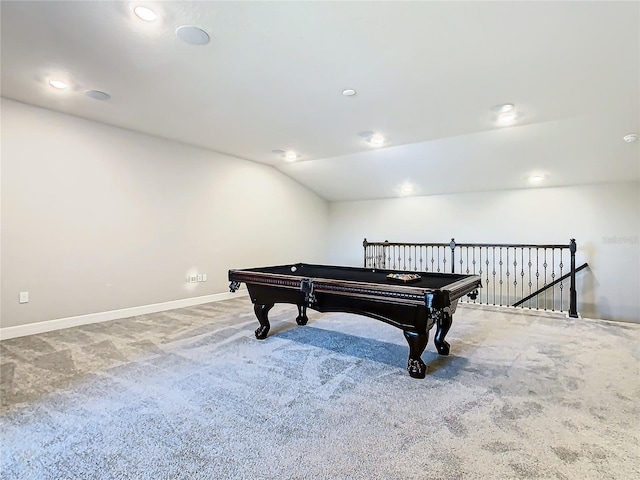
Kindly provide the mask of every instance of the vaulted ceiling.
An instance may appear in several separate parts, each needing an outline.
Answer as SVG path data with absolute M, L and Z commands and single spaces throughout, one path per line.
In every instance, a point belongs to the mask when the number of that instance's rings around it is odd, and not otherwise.
M 421 1 L 217 2 L 1 1 L 1 93 L 3 97 L 124 128 L 184 142 L 241 158 L 271 165 L 331 201 L 638 180 L 640 176 L 639 143 L 624 142 L 624 135 L 640 133 L 640 2 L 441 2 Z M 175 32 L 181 26 L 198 27 L 185 32 L 204 35 L 205 44 L 186 43 Z M 513 123 L 500 125 L 495 105 L 513 104 Z M 143 21 L 133 13 L 135 6 L 147 6 L 158 15 L 154 22 Z M 90 98 L 85 91 L 105 92 L 109 99 Z M 68 88 L 54 89 L 49 80 L 63 80 Z M 299 157 L 292 163 L 284 158 L 291 150 Z M 345 89 L 354 89 L 355 95 L 342 95 Z M 375 134 L 382 137 L 378 146 L 372 140 Z M 529 183 L 532 175 L 540 177 L 537 184 Z

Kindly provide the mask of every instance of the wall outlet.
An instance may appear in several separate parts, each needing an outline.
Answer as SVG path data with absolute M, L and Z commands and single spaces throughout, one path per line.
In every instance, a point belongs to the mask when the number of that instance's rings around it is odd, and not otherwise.
M 189 280 L 190 283 L 196 283 L 197 281 L 197 276 L 195 275 L 190 275 Z
M 202 274 L 198 274 L 197 276 L 197 280 L 198 282 L 202 282 L 203 280 L 203 276 Z
M 20 292 L 19 295 L 19 303 L 23 304 L 24 303 L 28 303 L 29 301 L 29 292 Z
M 202 274 L 202 281 L 205 282 L 207 281 L 207 274 Z

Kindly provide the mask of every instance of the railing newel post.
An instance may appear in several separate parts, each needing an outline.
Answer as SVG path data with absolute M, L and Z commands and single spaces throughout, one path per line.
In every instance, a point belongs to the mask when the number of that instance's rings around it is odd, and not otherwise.
M 363 263 L 364 268 L 367 268 L 367 249 L 368 243 L 366 238 L 365 237 L 363 241 L 364 257 L 364 265 Z
M 451 249 L 451 273 L 456 273 L 454 272 L 455 266 L 455 248 L 456 244 L 454 238 L 452 238 L 450 243 L 449 244 L 449 245 Z
M 577 245 L 575 239 L 570 239 L 570 243 L 569 247 L 571 258 L 570 262 L 571 264 L 570 291 L 570 296 L 569 317 L 578 318 L 577 307 L 576 275 L 575 256 L 577 249 Z

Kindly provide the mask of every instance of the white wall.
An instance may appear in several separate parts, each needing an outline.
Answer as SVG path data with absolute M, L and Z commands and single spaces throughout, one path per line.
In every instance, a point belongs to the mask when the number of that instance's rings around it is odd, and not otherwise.
M 568 244 L 570 238 L 575 238 L 578 244 L 577 265 L 587 261 L 591 268 L 578 273 L 578 311 L 583 316 L 616 320 L 640 322 L 640 187 L 638 182 L 554 188 L 415 197 L 385 200 L 331 203 L 329 213 L 329 263 L 362 266 L 363 262 L 362 242 L 365 237 L 371 242 L 388 240 L 392 242 L 447 242 L 452 238 L 461 243 L 525 243 Z
M 1 309 L 0 326 L 7 327 L 227 292 L 227 269 L 300 261 L 362 266 L 362 240 L 418 241 L 445 242 L 454 236 L 458 242 L 564 243 L 575 237 L 578 243 L 578 262 L 588 261 L 592 269 L 579 273 L 579 312 L 585 316 L 639 322 L 640 272 L 640 188 L 638 182 L 603 185 L 417 197 L 375 201 L 327 203 L 274 168 L 2 99 L 1 191 Z M 192 272 L 208 273 L 208 282 L 190 284 L 186 278 Z M 29 291 L 30 303 L 18 304 L 18 293 Z
M 228 291 L 227 269 L 293 262 L 325 262 L 328 203 L 273 168 L 201 149 L 105 125 L 2 99 L 2 211 L 1 256 L 2 304 L 1 327 L 7 327 L 207 295 Z M 207 273 L 209 281 L 195 284 L 186 282 L 189 272 Z M 30 301 L 26 304 L 17 303 L 20 291 L 29 291 Z

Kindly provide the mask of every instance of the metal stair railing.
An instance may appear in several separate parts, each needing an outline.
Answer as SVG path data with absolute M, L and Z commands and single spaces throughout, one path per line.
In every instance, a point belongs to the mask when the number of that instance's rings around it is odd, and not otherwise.
M 568 244 L 512 244 L 456 243 L 454 239 L 447 243 L 369 242 L 364 238 L 364 267 L 420 272 L 445 272 L 480 275 L 484 284 L 478 298 L 468 302 L 484 304 L 556 311 L 563 312 L 567 310 L 570 317 L 578 317 L 575 273 L 587 267 L 586 263 L 576 269 L 575 258 L 577 246 L 574 238 Z M 565 293 L 566 279 L 569 279 L 569 295 Z M 568 256 L 570 261 L 568 272 L 565 263 Z

